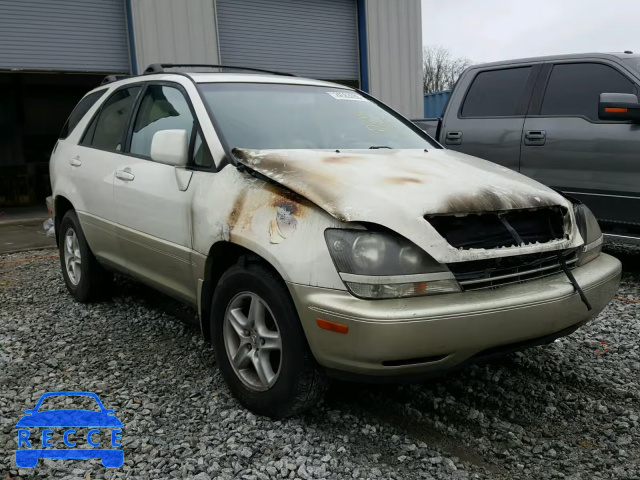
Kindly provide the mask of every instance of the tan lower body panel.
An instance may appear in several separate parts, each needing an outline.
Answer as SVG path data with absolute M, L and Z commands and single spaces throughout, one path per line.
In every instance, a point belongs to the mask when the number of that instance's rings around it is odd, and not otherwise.
M 84 212 L 78 212 L 82 228 L 91 250 L 101 263 L 122 273 L 129 275 L 158 290 L 192 304 L 196 305 L 198 301 L 196 291 L 198 274 L 203 264 L 200 255 L 187 248 L 132 229 L 127 228 Z
M 122 254 L 127 260 L 127 268 L 130 275 L 161 291 L 195 305 L 197 303 L 196 286 L 194 279 L 194 266 L 191 249 L 164 240 L 141 232 L 118 225 L 118 233 Z
M 357 374 L 372 375 L 390 375 L 415 374 L 448 369 L 489 348 L 528 340 L 552 334 L 591 318 L 601 311 L 617 292 L 622 266 L 616 258 L 603 254 L 595 260 L 572 271 L 593 307 L 589 312 L 566 276 L 561 274 L 520 284 L 504 286 L 494 290 L 482 290 L 432 296 L 385 300 L 363 300 L 355 298 L 347 292 L 293 284 L 288 284 L 296 305 L 311 349 L 319 363 L 325 367 Z M 343 334 L 320 329 L 315 321 L 320 318 L 348 326 L 348 333 Z M 398 365 L 404 359 L 434 358 L 437 360 Z
M 92 252 L 100 262 L 119 271 L 126 273 L 126 262 L 121 253 L 117 233 L 117 226 L 115 223 L 85 212 L 76 211 L 84 234 L 88 244 Z

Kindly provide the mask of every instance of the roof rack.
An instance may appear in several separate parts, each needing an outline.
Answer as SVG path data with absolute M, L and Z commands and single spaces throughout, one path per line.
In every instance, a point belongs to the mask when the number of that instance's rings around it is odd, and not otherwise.
M 107 84 L 130 77 L 130 75 L 123 74 L 119 74 L 117 75 L 107 75 L 102 81 L 100 85 L 104 85 Z
M 144 70 L 143 74 L 152 74 L 165 72 L 165 69 L 176 68 L 215 68 L 239 70 L 277 75 L 296 77 L 296 75 L 289 73 L 255 68 L 213 64 L 187 64 L 155 63 L 150 65 Z

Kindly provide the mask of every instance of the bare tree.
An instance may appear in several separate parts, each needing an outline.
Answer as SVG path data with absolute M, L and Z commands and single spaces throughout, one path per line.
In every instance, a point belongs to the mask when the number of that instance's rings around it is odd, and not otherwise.
M 425 46 L 423 49 L 423 89 L 425 94 L 452 89 L 458 78 L 465 69 L 473 63 L 468 58 L 454 58 L 450 51 L 443 47 L 439 46 Z

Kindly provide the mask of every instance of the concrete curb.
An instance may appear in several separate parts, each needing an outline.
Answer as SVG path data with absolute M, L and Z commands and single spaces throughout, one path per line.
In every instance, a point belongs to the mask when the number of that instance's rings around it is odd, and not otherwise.
M 51 217 L 45 216 L 44 217 L 15 219 L 5 220 L 0 220 L 0 228 L 4 226 L 21 225 L 25 225 L 29 226 L 38 224 L 42 224 L 46 219 Z

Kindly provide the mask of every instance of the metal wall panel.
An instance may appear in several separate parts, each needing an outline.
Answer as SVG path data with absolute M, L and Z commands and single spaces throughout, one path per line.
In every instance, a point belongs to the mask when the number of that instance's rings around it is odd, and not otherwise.
M 214 0 L 131 0 L 132 19 L 138 74 L 151 63 L 196 63 L 215 64 L 219 62 L 214 5 Z
M 420 118 L 423 114 L 422 65 L 421 0 L 366 0 L 366 28 L 368 56 L 369 92 L 409 118 Z
M 0 69 L 112 72 L 128 72 L 130 67 L 124 0 L 0 0 Z
M 336 80 L 359 80 L 359 69 L 356 0 L 216 0 L 217 9 L 221 60 L 225 64 L 277 70 L 314 78 Z

